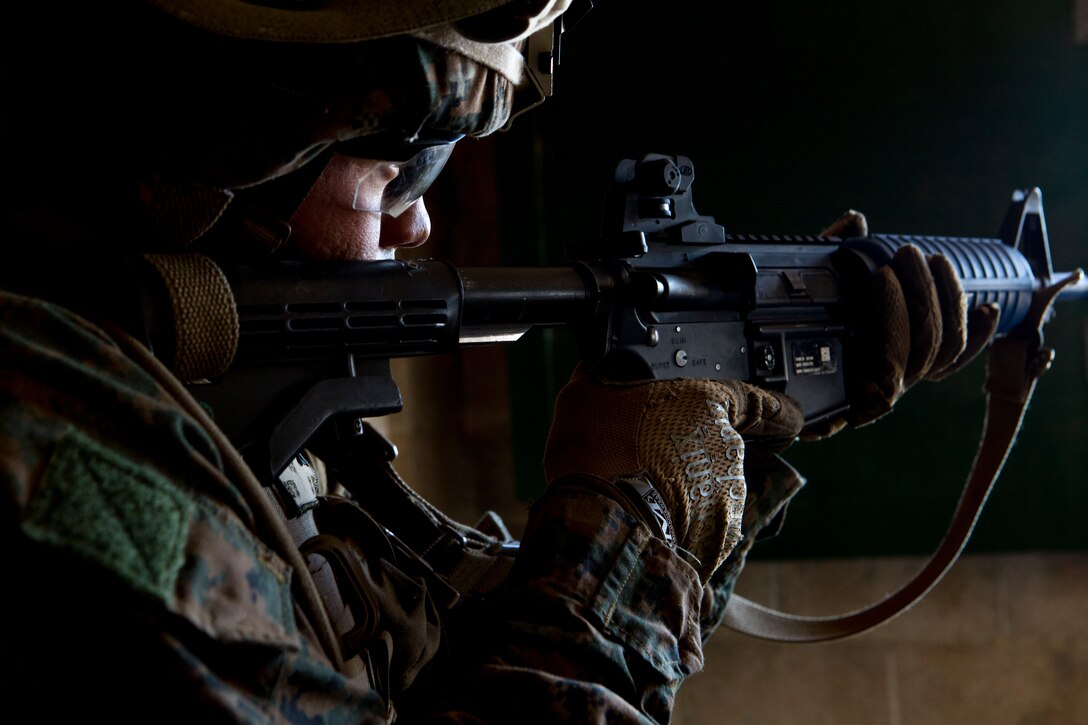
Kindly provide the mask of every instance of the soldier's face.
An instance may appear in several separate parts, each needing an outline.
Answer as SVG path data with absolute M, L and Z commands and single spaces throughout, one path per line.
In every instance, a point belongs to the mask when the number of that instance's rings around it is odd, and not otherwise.
M 396 217 L 367 209 L 378 209 L 386 186 L 396 175 L 396 170 L 386 162 L 355 158 L 335 154 L 291 219 L 293 243 L 300 252 L 310 258 L 332 260 L 371 261 L 394 258 L 397 249 L 419 246 L 428 239 L 431 227 L 429 215 L 421 198 Z

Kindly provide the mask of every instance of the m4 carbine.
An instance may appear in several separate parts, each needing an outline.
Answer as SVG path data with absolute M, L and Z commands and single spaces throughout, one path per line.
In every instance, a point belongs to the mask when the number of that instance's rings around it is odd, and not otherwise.
M 442 260 L 329 263 L 284 261 L 261 266 L 223 265 L 237 304 L 241 332 L 235 360 L 224 375 L 189 389 L 214 410 L 216 420 L 261 476 L 276 476 L 317 432 L 356 431 L 359 419 L 400 411 L 403 400 L 390 372 L 390 358 L 445 353 L 464 345 L 513 341 L 533 326 L 569 326 L 583 361 L 624 379 L 694 377 L 742 380 L 783 391 L 800 402 L 808 425 L 845 412 L 857 318 L 871 272 L 888 261 L 905 243 L 948 256 L 960 277 L 970 306 L 995 303 L 1001 312 L 998 336 L 1015 329 L 1024 319 L 1037 292 L 1072 275 L 1053 272 L 1039 189 L 1015 193 L 998 239 L 874 234 L 863 238 L 729 235 L 712 217 L 698 215 L 692 201 L 693 164 L 686 157 L 655 155 L 620 162 L 606 205 L 604 233 L 592 243 L 568 251 L 571 261 L 563 266 L 460 268 Z M 1065 288 L 1064 296 L 1085 296 L 1088 286 L 1081 280 Z

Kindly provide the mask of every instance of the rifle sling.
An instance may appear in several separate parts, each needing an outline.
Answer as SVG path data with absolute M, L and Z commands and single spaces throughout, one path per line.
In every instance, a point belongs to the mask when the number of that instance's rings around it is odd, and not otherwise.
M 947 531 L 934 554 L 910 581 L 886 598 L 861 609 L 835 616 L 806 616 L 777 611 L 735 594 L 731 596 L 722 621 L 728 628 L 759 638 L 784 642 L 814 642 L 834 640 L 858 634 L 893 619 L 922 599 L 949 571 L 962 552 L 1012 448 L 1037 381 L 1050 365 L 1054 352 L 1042 346 L 1042 328 L 1061 289 L 1078 282 L 1082 274 L 1075 273 L 1037 293 L 1028 317 L 1015 331 L 994 341 L 987 360 L 987 401 L 983 431 L 973 465 Z M 421 528 L 426 533 L 442 532 L 441 536 L 428 543 L 433 555 L 437 547 L 458 554 L 442 568 L 460 591 L 486 591 L 493 587 L 508 567 L 513 548 L 505 549 L 501 540 L 485 540 L 466 547 L 465 532 L 480 533 L 454 524 L 415 496 L 386 461 L 379 478 L 388 481 L 400 508 L 413 512 L 407 519 L 431 523 Z M 194 358 L 181 372 L 201 378 L 207 368 L 225 367 L 233 356 L 237 339 L 236 316 L 227 315 L 228 334 L 213 339 L 227 339 L 226 346 L 217 341 L 209 358 L 207 335 L 192 335 L 177 343 L 181 350 L 192 347 L 205 357 Z M 183 301 L 176 291 L 173 259 L 163 256 L 149 259 L 168 284 L 175 307 Z M 221 274 L 211 276 L 206 269 L 181 266 L 189 276 L 214 277 L 214 289 L 226 287 Z M 225 295 L 217 294 L 202 307 L 232 311 L 232 306 L 223 302 Z M 219 315 L 198 315 L 195 319 L 217 319 Z M 201 344 L 192 345 L 194 336 Z
M 983 431 L 973 465 L 948 529 L 934 554 L 912 579 L 891 595 L 859 610 L 833 616 L 804 616 L 775 610 L 733 594 L 728 603 L 722 623 L 729 628 L 758 638 L 783 642 L 821 642 L 848 637 L 873 628 L 898 616 L 924 597 L 951 568 L 963 550 L 1014 443 L 1036 383 L 1053 359 L 1053 351 L 1042 346 L 1042 327 L 1060 290 L 1080 276 L 1075 276 L 1040 291 L 1025 322 L 1010 334 L 994 341 L 987 360 L 987 401 Z

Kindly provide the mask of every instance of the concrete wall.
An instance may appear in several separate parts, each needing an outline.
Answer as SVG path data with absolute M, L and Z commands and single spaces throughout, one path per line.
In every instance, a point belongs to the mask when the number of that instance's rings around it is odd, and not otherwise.
M 707 644 L 705 670 L 683 685 L 673 721 L 680 724 L 731 723 L 770 725 L 1072 725 L 1088 722 L 1088 552 L 1027 552 L 966 555 L 926 599 L 897 619 L 876 630 L 842 641 L 814 645 L 776 644 L 721 630 Z M 487 509 L 498 511 L 516 535 L 523 529 L 528 502 L 515 485 L 507 347 L 483 347 L 444 356 L 393 361 L 393 371 L 405 398 L 404 412 L 374 421 L 399 447 L 398 467 L 403 476 L 435 505 L 457 520 L 472 524 Z M 895 589 L 920 567 L 921 558 L 881 557 L 818 559 L 765 559 L 751 562 L 740 580 L 738 592 L 761 603 L 801 614 L 833 614 L 858 608 Z M 440 257 L 448 253 L 451 224 L 443 223 L 443 210 L 465 202 L 435 198 L 436 237 L 426 252 Z M 495 231 L 477 228 L 469 232 L 477 243 L 475 264 L 494 263 L 482 242 Z M 453 170 L 467 163 L 477 180 L 491 167 L 474 157 L 459 157 Z M 803 512 L 791 512 L 790 526 Z
M 846 640 L 820 644 L 780 644 L 755 639 L 727 630 L 718 631 L 707 644 L 705 669 L 682 686 L 673 721 L 681 725 L 716 723 L 778 725 L 1069 725 L 1088 722 L 1088 552 L 1024 553 L 966 555 L 922 602 L 885 626 Z M 396 363 L 394 369 L 407 401 L 405 412 L 377 422 L 400 445 L 399 471 L 430 500 L 456 519 L 472 524 L 485 509 L 498 510 L 515 533 L 523 529 L 527 503 L 519 500 L 510 481 L 512 462 L 509 447 L 502 444 L 509 431 L 500 354 L 480 350 L 467 361 L 439 358 Z M 738 593 L 764 604 L 802 615 L 836 614 L 862 607 L 898 587 L 922 565 L 922 558 L 883 557 L 875 558 L 760 560 L 749 563 L 738 585 Z M 460 406 L 465 399 L 488 400 L 487 405 Z
M 846 640 L 810 645 L 770 643 L 726 630 L 716 633 L 706 649 L 706 669 L 682 687 L 674 721 L 681 724 L 720 723 L 775 725 L 965 725 L 1068 725 L 1088 722 L 1088 555 L 1081 553 L 1020 553 L 966 556 L 922 602 L 885 626 Z M 867 559 L 755 562 L 743 574 L 738 592 L 759 602 L 804 614 L 833 614 L 855 609 L 897 587 L 922 564 L 921 558 Z
M 1059 269 L 1084 264 L 1085 47 L 1073 45 L 1073 33 L 1084 44 L 1088 2 L 868 4 L 859 1 L 832 5 L 730 4 L 721 28 L 674 13 L 639 12 L 636 3 L 602 3 L 601 15 L 572 30 L 567 63 L 596 71 L 560 77 L 557 96 L 498 139 L 464 143 L 427 202 L 435 219 L 435 239 L 420 253 L 468 265 L 552 262 L 529 243 L 537 236 L 563 243 L 593 231 L 599 211 L 594 173 L 621 156 L 626 124 L 653 150 L 690 154 L 700 162 L 700 212 L 727 215 L 738 231 L 815 231 L 847 204 L 863 209 L 880 230 L 976 234 L 997 224 L 1008 190 L 1028 179 L 1047 188 L 1048 219 Z M 682 687 L 674 722 L 776 725 L 1035 725 L 1088 723 L 1088 546 L 1084 546 L 1085 392 L 1088 338 L 1081 307 L 1064 308 L 1047 335 L 1059 350 L 1059 364 L 1043 381 L 1024 434 L 980 526 L 981 552 L 966 556 L 923 602 L 883 628 L 843 641 L 816 645 L 772 644 L 722 630 L 708 643 L 705 670 Z M 516 534 L 523 528 L 529 490 L 540 486 L 539 461 L 555 382 L 534 367 L 518 378 L 538 351 L 512 346 L 393 364 L 406 401 L 404 412 L 378 422 L 400 447 L 399 470 L 417 489 L 452 517 L 470 524 L 487 508 L 499 512 Z M 813 499 L 868 524 L 869 537 L 838 558 L 766 559 L 750 563 L 738 592 L 766 604 L 803 614 L 832 614 L 863 606 L 906 581 L 923 560 L 890 556 L 856 558 L 886 550 L 891 523 L 872 502 L 882 494 L 859 485 L 838 491 L 850 505 L 825 502 L 836 480 L 809 483 Z M 844 470 L 855 477 L 864 465 L 908 478 L 894 490 L 897 521 L 916 531 L 937 508 L 923 496 L 919 511 L 904 510 L 903 495 L 923 482 L 876 448 L 842 439 Z M 943 432 L 924 448 L 932 471 L 949 471 L 948 495 L 958 492 L 966 463 L 947 460 L 953 451 L 969 457 L 975 441 L 950 446 Z M 633 60 L 601 50 L 599 62 L 584 62 L 603 37 L 640 49 Z M 684 57 L 708 51 L 729 71 L 686 73 Z M 817 506 L 802 537 L 808 544 L 829 525 Z M 927 407 L 920 390 L 897 408 L 897 420 Z M 732 113 L 700 113 L 702 99 L 720 96 Z M 944 424 L 952 413 L 947 384 L 935 404 Z M 783 536 L 804 523 L 803 501 L 797 500 Z M 700 44 L 693 21 L 726 38 Z M 667 69 L 668 83 L 649 83 L 646 65 Z M 600 103 L 625 120 L 602 128 Z M 1028 481 L 1033 495 L 1001 499 Z M 530 259 L 503 259 L 498 238 L 506 255 L 516 246 Z M 649 30 L 663 41 L 637 42 L 652 15 Z M 935 424 L 931 410 L 915 428 L 928 432 Z M 979 209 L 979 199 L 995 199 L 993 208 Z M 892 435 L 893 420 L 874 432 Z M 824 469 L 803 465 L 810 478 Z M 1034 487 L 1044 470 L 1048 487 Z

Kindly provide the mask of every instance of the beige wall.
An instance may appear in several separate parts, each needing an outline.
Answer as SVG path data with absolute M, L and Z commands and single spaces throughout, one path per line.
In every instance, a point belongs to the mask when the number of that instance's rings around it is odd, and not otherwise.
M 914 608 L 883 627 L 844 641 L 810 645 L 768 643 L 728 631 L 719 632 L 709 643 L 706 668 L 681 689 L 675 723 L 757 723 L 765 725 L 871 724 L 876 725 L 1039 725 L 1088 723 L 1088 554 L 1026 553 L 1005 555 L 977 555 L 963 558 L 933 592 Z M 831 614 L 861 606 L 905 580 L 922 562 L 914 559 L 863 560 L 754 563 L 745 573 L 738 591 L 758 601 L 804 614 Z
M 779 725 L 1088 725 L 1088 553 L 1024 553 L 965 557 L 924 601 L 885 627 L 840 642 L 810 645 L 768 643 L 727 631 L 718 632 L 707 645 L 705 670 L 683 685 L 673 722 Z M 523 529 L 527 504 L 514 496 L 505 353 L 501 347 L 473 349 L 431 358 L 394 361 L 393 371 L 405 397 L 404 412 L 375 421 L 399 446 L 398 470 L 416 489 L 453 518 L 471 524 L 488 508 L 500 513 L 516 536 Z M 739 592 L 761 603 L 803 614 L 833 614 L 863 606 L 898 586 L 917 570 L 921 560 L 885 558 L 868 560 L 753 562 L 740 580 Z M 494 264 L 495 228 L 480 221 L 466 227 L 442 222 L 442 212 L 483 205 L 471 219 L 493 219 L 490 166 L 477 157 L 454 155 L 452 172 L 470 183 L 452 184 L 428 199 L 439 230 L 461 230 L 472 243 L 455 245 L 463 264 Z M 438 234 L 425 251 L 441 258 L 456 240 Z
M 837 642 L 805 645 L 764 642 L 726 630 L 716 633 L 706 649 L 706 668 L 681 688 L 674 722 L 683 725 L 714 723 L 778 725 L 1074 725 L 1088 722 L 1088 553 L 1019 553 L 965 556 L 926 599 L 895 620 L 871 632 Z M 498 510 L 516 534 L 523 529 L 526 504 L 517 500 L 510 485 L 512 466 L 501 374 L 477 375 L 470 372 L 502 361 L 485 358 L 468 363 L 441 359 L 398 363 L 394 369 L 407 398 L 405 412 L 379 423 L 400 446 L 400 472 L 423 494 L 453 517 L 470 524 L 486 509 Z M 800 614 L 836 614 L 866 605 L 903 583 L 923 562 L 918 558 L 752 562 L 744 572 L 737 591 L 758 602 Z M 482 405 L 466 405 L 463 396 L 449 394 L 461 377 Z
M 523 529 L 528 505 L 516 499 L 513 483 L 513 453 L 509 441 L 509 408 L 507 402 L 505 358 L 501 349 L 489 347 L 463 351 L 455 355 L 392 361 L 392 372 L 405 400 L 402 413 L 371 420 L 372 424 L 398 446 L 398 455 L 395 464 L 400 475 L 417 491 L 453 519 L 471 525 L 487 510 L 496 511 L 517 534 Z

